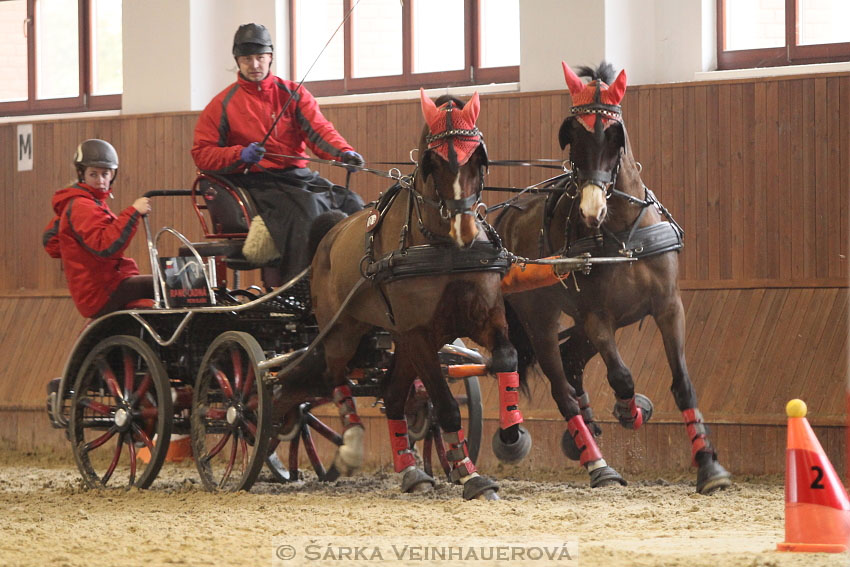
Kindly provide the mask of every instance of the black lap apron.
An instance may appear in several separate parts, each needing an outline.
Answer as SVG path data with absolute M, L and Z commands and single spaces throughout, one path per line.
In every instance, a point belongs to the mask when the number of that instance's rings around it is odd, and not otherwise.
M 246 189 L 250 194 L 282 257 L 280 267 L 284 280 L 288 280 L 309 265 L 312 259 L 308 257 L 307 243 L 310 225 L 319 214 L 332 210 L 339 210 L 349 215 L 363 208 L 363 201 L 356 193 L 333 183 L 307 168 L 294 168 L 286 170 L 259 172 L 229 176 L 234 183 Z

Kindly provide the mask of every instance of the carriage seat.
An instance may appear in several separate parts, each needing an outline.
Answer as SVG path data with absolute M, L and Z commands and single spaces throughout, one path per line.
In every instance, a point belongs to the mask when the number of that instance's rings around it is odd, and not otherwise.
M 201 257 L 223 257 L 225 265 L 230 269 L 240 271 L 261 268 L 269 264 L 255 264 L 244 257 L 242 250 L 252 220 L 257 214 L 257 208 L 247 190 L 222 177 L 207 173 L 200 173 L 193 186 L 192 191 L 193 206 L 200 220 L 206 241 L 192 244 Z M 186 246 L 181 246 L 178 252 L 180 256 L 192 256 L 191 250 Z

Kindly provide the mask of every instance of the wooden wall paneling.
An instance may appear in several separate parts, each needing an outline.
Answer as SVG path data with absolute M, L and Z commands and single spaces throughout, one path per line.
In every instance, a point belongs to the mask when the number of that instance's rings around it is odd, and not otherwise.
M 840 265 L 839 277 L 848 278 L 848 258 L 850 254 L 850 217 L 850 167 L 850 130 L 847 126 L 850 122 L 850 76 L 841 76 L 840 81 L 840 119 L 838 123 L 840 136 L 840 168 L 838 201 L 841 218 L 840 223 L 840 252 L 836 263 Z
M 828 180 L 830 176 L 828 163 L 829 145 L 829 132 L 828 117 L 829 113 L 828 78 L 815 79 L 814 90 L 814 127 L 810 133 L 814 146 L 810 151 L 812 162 L 814 183 L 811 192 L 811 196 L 814 215 L 811 234 L 810 252 L 812 256 L 813 268 L 812 273 L 817 277 L 828 277 L 828 256 L 829 250 L 828 231 L 830 215 L 826 197 L 826 192 L 821 189 L 830 185 Z
M 758 368 L 749 364 L 758 353 L 761 345 L 767 318 L 769 312 L 767 308 L 770 304 L 770 300 L 764 290 L 746 290 L 741 293 L 747 298 L 748 307 L 742 318 L 746 323 L 739 338 L 741 344 L 738 358 L 734 361 L 734 365 L 728 368 L 730 387 L 735 389 L 735 395 L 726 400 L 722 410 L 741 415 L 745 413 L 744 402 L 750 394 L 754 384 L 761 382 L 762 378 L 758 376 Z
M 817 364 L 812 365 L 811 376 L 819 388 L 807 394 L 813 400 L 813 404 L 816 409 L 818 404 L 823 404 L 825 414 L 836 416 L 845 415 L 845 398 L 844 391 L 847 386 L 848 348 L 848 298 L 847 289 L 840 290 L 840 308 L 833 311 L 830 323 L 816 357 Z
M 812 317 L 811 326 L 808 332 L 808 349 L 803 354 L 797 366 L 796 372 L 807 379 L 806 395 L 815 400 L 824 400 L 826 408 L 835 415 L 842 413 L 844 397 L 840 393 L 846 386 L 846 377 L 840 372 L 834 372 L 834 365 L 825 369 L 821 361 L 841 358 L 828 350 L 833 337 L 847 339 L 847 327 L 842 323 L 847 321 L 846 314 L 846 302 L 842 301 L 846 294 L 841 294 L 836 290 L 829 290 L 821 293 L 822 303 L 819 312 Z M 845 318 L 838 318 L 840 313 Z
M 743 343 L 740 337 L 745 336 L 753 318 L 747 317 L 752 314 L 752 294 L 747 290 L 730 290 L 726 305 L 728 316 L 723 319 L 721 323 L 723 329 L 714 352 L 712 367 L 712 383 L 706 388 L 708 395 L 702 398 L 705 402 L 703 406 L 716 412 L 728 411 L 728 407 L 734 403 L 736 391 L 739 385 L 735 381 L 732 371 L 742 353 Z
M 764 109 L 765 140 L 763 142 L 763 154 L 765 163 L 764 192 L 765 201 L 767 205 L 763 229 L 755 245 L 763 252 L 755 277 L 780 278 L 780 242 L 776 236 L 776 231 L 783 219 L 779 216 L 779 208 L 775 204 L 783 199 L 782 191 L 783 173 L 780 169 L 786 158 L 779 151 L 783 128 L 779 123 L 787 118 L 780 117 L 778 87 L 776 82 L 765 82 Z
M 802 227 L 805 223 L 800 196 L 800 192 L 805 190 L 802 172 L 803 165 L 801 152 L 802 144 L 799 115 L 802 108 L 802 81 L 792 80 L 784 91 L 783 104 L 782 108 L 786 117 L 784 122 L 786 129 L 780 142 L 787 157 L 781 164 L 786 175 L 786 181 L 780 188 L 782 196 L 777 203 L 780 213 L 780 222 L 789 223 L 789 239 L 785 253 L 780 253 L 780 276 L 784 279 L 799 278 L 801 273 L 799 266 L 805 253 L 803 246 Z
M 744 200 L 752 198 L 741 188 L 745 187 L 742 175 L 747 168 L 743 167 L 743 147 L 746 137 L 744 129 L 750 127 L 752 116 L 746 110 L 746 102 L 743 83 L 736 83 L 729 86 L 728 129 L 729 168 L 728 185 L 725 189 L 724 212 L 728 219 L 727 232 L 728 253 L 723 264 L 722 279 L 733 279 L 741 276 L 748 242 L 743 233 L 749 225 L 747 221 L 747 212 L 751 209 L 745 205 Z
M 840 233 L 840 218 L 842 214 L 839 203 L 829 188 L 840 187 L 842 156 L 840 150 L 840 139 L 842 128 L 843 115 L 840 103 L 840 79 L 832 76 L 826 83 L 825 121 L 826 132 L 825 147 L 821 146 L 817 155 L 817 168 L 819 179 L 817 190 L 819 210 L 823 212 L 824 218 L 823 224 L 819 225 L 820 231 L 818 235 L 819 277 L 841 277 L 838 263 L 831 260 L 839 257 L 840 240 L 848 236 Z
M 751 274 L 756 263 L 756 258 L 759 254 L 755 247 L 756 237 L 756 206 L 764 207 L 764 203 L 756 203 L 753 194 L 755 190 L 755 163 L 757 159 L 755 151 L 755 85 L 745 83 L 742 98 L 742 116 L 747 125 L 740 130 L 741 158 L 739 162 L 743 173 L 739 174 L 740 186 L 733 189 L 738 197 L 736 201 L 743 212 L 743 226 L 739 228 L 742 239 L 740 245 L 742 249 L 742 263 L 738 268 L 738 272 L 732 275 L 734 279 L 745 278 Z

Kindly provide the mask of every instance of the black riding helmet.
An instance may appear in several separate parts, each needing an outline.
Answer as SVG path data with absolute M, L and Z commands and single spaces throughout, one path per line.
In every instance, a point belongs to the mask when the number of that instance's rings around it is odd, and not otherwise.
M 252 23 L 240 25 L 234 36 L 233 47 L 232 51 L 234 57 L 268 53 L 273 53 L 273 45 L 270 34 L 265 26 Z
M 119 164 L 116 150 L 110 143 L 100 139 L 88 139 L 78 145 L 74 158 L 74 164 L 76 168 L 79 181 L 83 181 L 83 175 L 86 167 L 98 167 L 115 170 L 110 185 L 116 179 Z

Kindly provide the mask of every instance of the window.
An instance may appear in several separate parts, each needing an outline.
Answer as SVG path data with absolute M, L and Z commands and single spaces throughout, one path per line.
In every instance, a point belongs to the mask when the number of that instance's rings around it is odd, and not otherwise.
M 300 81 L 306 75 L 306 83 L 315 96 L 373 92 L 517 81 L 519 76 L 519 0 L 359 0 L 291 0 L 290 7 L 292 80 Z M 351 10 L 351 16 L 328 44 L 330 37 Z M 327 43 L 324 53 L 316 58 Z
M 4 81 L 0 83 L 0 115 L 39 114 L 114 109 L 120 108 L 122 87 L 122 0 L 0 0 L 0 66 L 3 70 Z
M 717 0 L 718 69 L 730 69 L 841 61 L 850 61 L 850 3 L 845 0 Z

